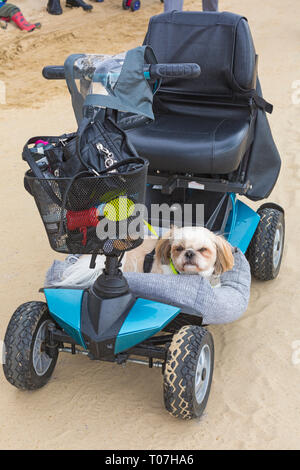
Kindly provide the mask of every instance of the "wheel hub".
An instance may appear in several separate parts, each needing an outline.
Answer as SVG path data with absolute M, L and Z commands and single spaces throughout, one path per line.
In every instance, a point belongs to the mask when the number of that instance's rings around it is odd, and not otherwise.
M 209 379 L 211 366 L 211 352 L 209 347 L 206 343 L 202 348 L 199 355 L 196 372 L 195 381 L 195 396 L 198 403 L 201 404 L 206 394 L 209 383 Z
M 46 320 L 40 326 L 37 332 L 33 348 L 32 358 L 34 370 L 38 376 L 42 376 L 46 373 L 49 368 L 51 364 L 52 360 L 45 351 L 44 345 L 46 338 L 47 326 L 50 321 Z
M 277 228 L 275 234 L 273 249 L 273 263 L 275 270 L 278 266 L 279 262 L 281 258 L 283 243 L 283 227 L 281 223 Z

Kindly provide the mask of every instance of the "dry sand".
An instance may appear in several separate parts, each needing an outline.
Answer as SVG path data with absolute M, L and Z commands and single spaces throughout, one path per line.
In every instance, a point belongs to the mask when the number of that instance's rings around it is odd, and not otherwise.
M 299 79 L 299 30 L 300 2 L 296 0 L 220 0 L 221 9 L 244 14 L 249 20 L 259 56 L 259 71 L 265 97 L 275 105 L 270 121 L 283 162 L 282 172 L 270 199 L 282 205 L 286 209 L 287 236 L 283 262 L 279 278 L 272 282 L 262 283 L 253 281 L 249 308 L 242 319 L 231 325 L 211 328 L 216 346 L 216 363 L 212 391 L 205 414 L 200 421 L 182 422 L 173 418 L 164 410 L 162 398 L 162 379 L 160 371 L 129 364 L 125 368 L 107 363 L 93 362 L 84 357 L 60 356 L 52 379 L 46 387 L 36 392 L 21 392 L 9 385 L 0 373 L 0 449 L 179 449 L 251 449 L 300 448 L 300 353 L 293 349 L 300 339 L 299 306 L 299 247 L 300 171 L 297 159 L 299 150 L 299 105 L 292 104 L 292 83 Z M 23 174 L 26 167 L 21 160 L 21 146 L 31 135 L 58 134 L 76 128 L 68 95 L 64 83 L 46 82 L 41 75 L 42 65 L 62 63 L 68 54 L 76 52 L 93 52 L 116 53 L 141 44 L 149 17 L 162 11 L 160 0 L 142 0 L 142 9 L 134 14 L 121 10 L 121 0 L 107 0 L 102 4 L 95 4 L 93 13 L 64 9 L 63 16 L 53 17 L 45 12 L 46 0 L 20 0 L 19 5 L 30 19 L 43 22 L 42 30 L 28 34 L 19 32 L 10 24 L 7 31 L 0 30 L 0 79 L 7 85 L 7 105 L 0 105 L 1 217 L 0 247 L 1 279 L 0 339 L 4 337 L 7 324 L 15 308 L 25 301 L 43 298 L 37 291 L 43 282 L 45 272 L 56 255 L 50 248 L 32 198 L 23 189 Z M 200 0 L 185 0 L 185 7 L 190 10 L 201 9 Z

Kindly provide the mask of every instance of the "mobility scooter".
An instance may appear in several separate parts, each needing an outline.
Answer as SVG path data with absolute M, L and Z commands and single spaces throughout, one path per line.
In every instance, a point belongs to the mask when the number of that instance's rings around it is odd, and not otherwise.
M 230 243 L 246 254 L 254 277 L 262 281 L 272 280 L 278 275 L 284 245 L 284 210 L 276 204 L 268 202 L 255 211 L 239 199 L 241 195 L 255 202 L 267 198 L 275 185 L 280 169 L 280 157 L 274 143 L 266 115 L 273 107 L 263 99 L 257 75 L 257 59 L 247 19 L 231 13 L 171 12 L 151 18 L 144 44 L 153 48 L 158 64 L 144 64 L 142 72 L 147 80 L 140 89 L 136 83 L 137 71 L 128 69 L 124 72 L 124 55 L 112 56 L 73 55 L 67 59 L 64 67 L 50 66 L 43 70 L 44 77 L 51 79 L 66 79 L 79 125 L 87 108 L 96 108 L 104 114 L 113 110 L 114 117 L 143 161 L 131 172 L 121 174 L 112 172 L 103 177 L 80 178 L 73 182 L 72 192 L 82 194 L 86 191 L 99 202 L 125 196 L 135 204 L 146 202 L 147 208 L 155 203 L 204 205 L 204 225 L 211 230 L 224 235 Z M 173 416 L 188 419 L 201 416 L 207 403 L 213 375 L 214 351 L 213 339 L 199 315 L 192 315 L 175 306 L 136 297 L 131 293 L 120 269 L 122 254 L 138 245 L 142 240 L 107 240 L 97 253 L 106 255 L 106 267 L 90 289 L 62 288 L 43 288 L 46 302 L 28 302 L 20 306 L 11 318 L 5 337 L 6 354 L 4 372 L 8 382 L 21 389 L 32 390 L 44 386 L 53 372 L 60 351 L 85 355 L 92 359 L 119 363 L 133 362 L 161 368 L 163 375 L 164 405 Z M 24 177 L 30 187 L 44 222 L 51 246 L 57 251 L 69 253 L 93 253 L 86 244 L 86 251 L 78 251 L 78 242 L 66 232 L 63 241 L 57 235 L 57 228 L 50 216 L 57 212 L 65 227 L 67 223 L 67 205 L 63 211 L 49 200 L 45 187 L 30 171 Z M 145 90 L 154 113 L 146 112 L 139 90 Z M 157 230 L 163 228 L 166 221 L 159 218 L 146 221 Z M 74 228 L 74 235 L 89 239 L 90 227 L 81 231 Z M 107 198 L 107 181 L 112 179 L 116 190 Z M 127 203 L 119 220 L 129 217 L 130 209 Z M 114 105 L 112 99 L 127 98 L 127 104 Z M 57 178 L 53 178 L 57 196 L 61 195 Z M 138 117 L 134 110 L 139 107 L 144 109 Z M 87 208 L 79 205 L 74 209 L 79 212 Z M 127 83 L 127 87 L 120 86 L 120 78 Z M 193 216 L 195 225 L 200 222 Z

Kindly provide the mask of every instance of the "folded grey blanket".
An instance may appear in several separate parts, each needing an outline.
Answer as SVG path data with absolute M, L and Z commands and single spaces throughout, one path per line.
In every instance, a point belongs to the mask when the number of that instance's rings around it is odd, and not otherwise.
M 250 268 L 248 262 L 243 254 L 239 249 L 234 252 L 234 266 L 232 270 L 225 273 L 220 276 L 220 287 L 212 287 L 209 281 L 198 275 L 167 275 L 147 273 L 124 273 L 130 288 L 137 296 L 152 300 L 158 301 L 180 307 L 184 312 L 202 316 L 204 324 L 223 324 L 232 322 L 240 318 L 247 308 L 249 300 L 251 279 Z M 71 255 L 64 261 L 55 261 L 47 273 L 45 284 L 47 286 L 55 286 L 62 278 L 64 270 L 69 266 L 77 262 L 77 256 Z

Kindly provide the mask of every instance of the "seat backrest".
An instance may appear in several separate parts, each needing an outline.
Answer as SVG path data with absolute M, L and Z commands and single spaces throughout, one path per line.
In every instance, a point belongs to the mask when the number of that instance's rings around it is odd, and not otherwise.
M 164 80 L 160 90 L 183 94 L 189 94 L 215 97 L 232 98 L 235 92 L 233 82 L 240 87 L 247 90 L 255 88 L 256 80 L 256 56 L 253 42 L 247 20 L 243 17 L 232 13 L 225 12 L 221 13 L 215 12 L 180 12 L 175 11 L 151 17 L 144 43 L 152 46 L 159 63 L 173 63 L 196 62 L 201 68 L 201 74 L 198 78 L 190 80 L 175 79 Z

